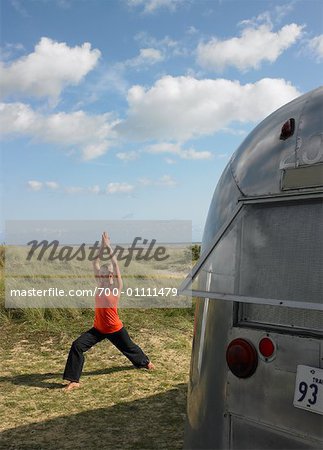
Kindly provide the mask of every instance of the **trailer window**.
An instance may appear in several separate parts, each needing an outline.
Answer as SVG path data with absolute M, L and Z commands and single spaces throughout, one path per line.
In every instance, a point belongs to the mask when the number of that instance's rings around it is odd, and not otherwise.
M 192 295 L 251 303 L 257 303 L 317 309 L 322 309 L 323 285 L 323 205 L 322 198 L 315 199 L 244 204 L 235 218 L 208 252 L 204 260 L 198 263 L 198 270 L 193 271 L 184 284 L 184 291 L 192 288 Z M 209 278 L 211 273 L 211 283 Z

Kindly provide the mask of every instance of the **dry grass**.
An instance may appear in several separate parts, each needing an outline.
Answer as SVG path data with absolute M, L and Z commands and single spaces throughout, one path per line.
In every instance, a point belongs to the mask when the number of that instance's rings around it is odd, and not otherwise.
M 3 274 L 1 270 L 0 275 L 1 315 L 2 337 L 0 347 L 0 402 L 2 406 L 0 410 L 0 449 L 96 449 L 177 449 L 182 448 L 186 405 L 186 386 L 188 378 L 192 331 L 192 310 L 158 310 L 121 310 L 121 317 L 131 336 L 144 349 L 156 366 L 155 372 L 133 369 L 129 361 L 108 342 L 102 342 L 87 353 L 81 389 L 67 393 L 62 390 L 62 374 L 70 344 L 80 333 L 92 326 L 93 311 L 75 311 L 75 316 L 61 312 L 57 317 L 40 310 L 27 313 L 5 310 L 3 306 L 4 293 Z
M 157 367 L 153 372 L 134 369 L 126 358 L 108 342 L 102 342 L 88 352 L 82 378 L 82 387 L 76 391 L 66 392 L 62 390 L 62 374 L 71 342 L 81 333 L 92 326 L 93 314 L 92 310 L 60 309 L 44 310 L 40 309 L 6 310 L 4 306 L 4 273 L 0 268 L 0 323 L 2 330 L 0 349 L 0 444 L 1 449 L 115 449 L 182 449 L 186 404 L 186 387 L 188 379 L 193 322 L 193 309 L 125 309 L 120 311 L 121 318 L 133 340 L 141 346 Z

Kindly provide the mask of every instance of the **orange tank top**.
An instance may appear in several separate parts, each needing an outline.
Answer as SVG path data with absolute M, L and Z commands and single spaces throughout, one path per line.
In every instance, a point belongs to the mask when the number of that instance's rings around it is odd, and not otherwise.
M 117 308 L 119 297 L 111 295 L 109 296 L 104 294 L 102 295 L 97 294 L 95 300 L 95 315 L 94 322 L 93 326 L 99 331 L 104 334 L 109 333 L 113 333 L 119 331 L 123 326 L 122 322 L 119 317 L 118 313 Z

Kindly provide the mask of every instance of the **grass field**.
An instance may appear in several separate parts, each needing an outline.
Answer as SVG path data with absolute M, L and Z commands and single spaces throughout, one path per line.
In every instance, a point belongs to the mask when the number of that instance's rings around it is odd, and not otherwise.
M 4 305 L 4 275 L 1 269 L 0 278 L 0 293 L 1 297 L 0 316 L 2 335 L 0 350 L 0 400 L 2 407 L 0 411 L 0 449 L 77 449 L 81 448 L 126 449 L 182 449 L 186 402 L 186 392 L 193 325 L 193 309 L 126 309 L 120 311 L 120 316 L 133 339 L 144 349 L 156 366 L 156 371 L 135 370 L 126 358 L 107 342 L 102 342 L 87 352 L 81 388 L 71 392 L 63 392 L 61 378 L 70 344 L 82 332 L 92 326 L 93 310 L 5 310 Z

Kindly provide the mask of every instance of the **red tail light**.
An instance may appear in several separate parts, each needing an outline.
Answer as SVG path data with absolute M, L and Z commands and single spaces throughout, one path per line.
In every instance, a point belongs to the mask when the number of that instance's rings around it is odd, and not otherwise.
M 246 378 L 251 376 L 255 371 L 257 367 L 258 363 L 258 356 L 255 347 L 247 340 L 240 338 L 232 340 L 227 349 L 226 356 L 227 363 L 232 373 L 236 376 L 240 378 Z
M 280 140 L 285 140 L 292 136 L 294 134 L 295 128 L 295 119 L 293 118 L 288 119 L 283 125 L 281 129 Z
M 268 337 L 265 337 L 261 339 L 258 345 L 259 351 L 260 353 L 265 359 L 266 360 L 273 358 L 275 351 L 275 345 L 272 340 Z

